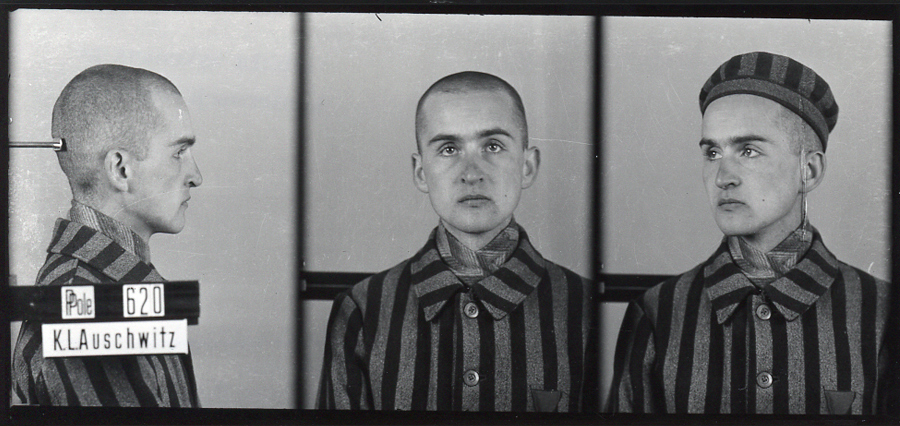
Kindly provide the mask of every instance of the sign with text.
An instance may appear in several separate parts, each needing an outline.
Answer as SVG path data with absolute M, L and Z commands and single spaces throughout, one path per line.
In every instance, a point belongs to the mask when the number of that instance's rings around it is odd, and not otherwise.
M 42 323 L 55 323 L 73 321 L 136 321 L 166 319 L 187 319 L 189 325 L 197 325 L 200 312 L 199 281 L 176 281 L 174 282 L 156 282 L 77 284 L 57 286 L 17 286 L 9 287 L 12 308 L 11 321 L 34 321 Z
M 165 309 L 164 288 L 163 284 L 132 284 L 123 286 L 123 314 L 125 318 L 161 317 L 165 315 Z
M 42 324 L 43 357 L 58 357 L 120 355 L 181 354 L 188 353 L 187 319 L 174 320 L 127 321 L 111 322 L 59 323 Z
M 65 286 L 61 288 L 61 313 L 62 319 L 70 320 L 71 319 L 91 319 L 95 318 L 95 314 L 96 300 L 94 296 L 94 286 Z

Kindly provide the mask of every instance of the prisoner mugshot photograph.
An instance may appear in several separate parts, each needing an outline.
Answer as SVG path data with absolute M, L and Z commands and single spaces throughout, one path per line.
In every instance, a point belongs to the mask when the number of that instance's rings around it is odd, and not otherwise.
M 306 289 L 319 290 L 341 279 L 341 290 L 303 301 L 302 407 L 337 410 L 538 411 L 577 412 L 596 409 L 599 402 L 596 368 L 596 330 L 591 330 L 594 296 L 589 255 L 591 226 L 592 121 L 590 117 L 593 23 L 590 17 L 310 14 L 307 21 L 309 40 L 307 82 L 307 188 L 304 241 Z
M 12 291 L 42 290 L 48 315 L 36 317 L 27 313 L 12 323 L 11 404 L 48 406 L 291 408 L 292 369 L 294 293 L 297 75 L 297 41 L 298 15 L 243 13 L 44 10 L 21 10 L 10 12 L 9 261 Z
M 885 413 L 889 359 L 886 324 L 890 305 L 889 215 L 891 22 L 752 19 L 611 18 L 604 20 L 604 168 L 609 174 L 602 187 L 606 198 L 604 253 L 605 271 L 669 275 L 631 303 L 613 308 L 603 314 L 620 319 L 607 409 L 628 413 L 834 414 L 871 415 Z

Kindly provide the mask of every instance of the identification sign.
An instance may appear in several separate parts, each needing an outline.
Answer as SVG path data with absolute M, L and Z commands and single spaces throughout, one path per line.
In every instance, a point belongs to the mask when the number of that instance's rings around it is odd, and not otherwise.
M 127 320 L 188 319 L 188 325 L 197 325 L 200 312 L 199 281 L 175 281 L 177 282 L 84 284 L 53 286 L 34 286 L 10 287 L 12 312 L 12 321 L 26 320 L 44 323 L 57 323 L 73 321 L 118 321 Z
M 12 287 L 13 320 L 35 321 L 41 324 L 43 356 L 47 358 L 98 356 L 171 354 L 188 354 L 188 325 L 197 324 L 199 313 L 199 281 L 182 281 L 177 282 L 85 284 L 50 286 Z
M 67 323 L 42 324 L 43 357 L 61 357 L 115 355 L 178 354 L 188 354 L 187 319 L 165 320 Z

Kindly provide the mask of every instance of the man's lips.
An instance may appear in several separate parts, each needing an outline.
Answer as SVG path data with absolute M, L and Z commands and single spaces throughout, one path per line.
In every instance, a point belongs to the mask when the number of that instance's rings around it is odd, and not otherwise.
M 742 201 L 734 199 L 728 198 L 723 198 L 725 199 L 720 199 L 717 204 L 720 207 L 734 207 L 745 204 Z
M 490 201 L 490 198 L 486 196 L 475 194 L 477 195 L 467 195 L 462 197 L 457 201 L 460 203 L 472 203 L 486 201 Z

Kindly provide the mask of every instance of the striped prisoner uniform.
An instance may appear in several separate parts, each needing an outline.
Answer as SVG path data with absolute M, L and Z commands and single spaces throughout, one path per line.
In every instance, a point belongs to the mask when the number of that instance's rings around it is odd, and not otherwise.
M 463 255 L 466 249 L 440 225 L 417 254 L 393 268 L 370 277 L 336 298 L 329 321 L 317 407 L 331 409 L 512 411 L 579 411 L 590 398 L 596 398 L 596 383 L 585 378 L 592 295 L 588 281 L 570 271 L 543 259 L 530 243 L 525 232 L 513 222 L 497 238 L 475 254 Z M 470 267 L 476 257 L 488 272 L 481 276 Z M 484 255 L 484 251 L 504 254 L 499 256 Z M 513 242 L 505 249 L 503 239 Z
M 13 395 L 25 404 L 83 406 L 198 407 L 195 379 L 190 355 L 156 355 L 46 358 L 42 357 L 41 324 L 25 320 L 19 333 L 13 356 Z M 157 282 L 165 281 L 148 261 L 149 249 L 145 242 L 123 224 L 87 206 L 74 202 L 69 220 L 57 219 L 45 263 L 38 273 L 36 285 Z
M 879 387 L 886 364 L 886 351 L 883 344 L 889 300 L 889 284 L 837 260 L 825 247 L 819 234 L 812 227 L 812 239 L 804 255 L 782 275 L 769 279 L 763 287 L 754 284 L 741 264 L 745 264 L 727 238 L 707 261 L 686 273 L 655 286 L 629 305 L 619 336 L 610 404 L 614 411 L 646 413 L 876 414 Z

